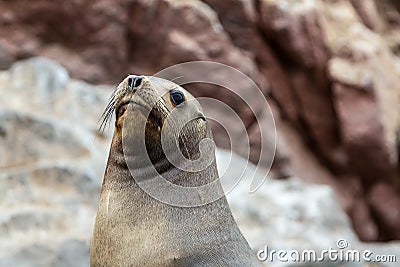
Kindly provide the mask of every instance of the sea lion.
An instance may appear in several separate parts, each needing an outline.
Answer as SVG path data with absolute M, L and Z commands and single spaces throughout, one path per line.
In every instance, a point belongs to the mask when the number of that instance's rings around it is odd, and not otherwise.
M 240 231 L 232 215 L 218 178 L 214 150 L 198 148 L 203 139 L 212 139 L 211 131 L 200 105 L 191 94 L 175 83 L 157 77 L 129 75 L 122 81 L 113 94 L 104 114 L 104 124 L 111 118 L 114 112 L 116 117 L 113 138 L 103 182 L 90 249 L 90 266 L 259 266 L 259 262 Z M 195 194 L 175 191 L 162 192 L 162 188 L 152 192 L 148 185 L 157 187 L 156 174 L 164 180 L 181 188 L 200 188 L 212 184 L 206 191 L 199 191 Z M 182 161 L 182 157 L 173 158 L 175 154 L 183 155 L 186 161 L 192 162 L 194 167 L 203 164 L 199 160 L 205 158 L 206 165 L 201 169 L 179 168 L 175 165 Z M 178 146 L 176 151 L 173 147 L 167 154 L 163 145 L 163 137 L 167 144 L 170 138 Z M 168 128 L 168 121 L 173 127 Z M 172 152 L 173 157 L 166 155 Z M 176 159 L 176 164 L 171 163 Z

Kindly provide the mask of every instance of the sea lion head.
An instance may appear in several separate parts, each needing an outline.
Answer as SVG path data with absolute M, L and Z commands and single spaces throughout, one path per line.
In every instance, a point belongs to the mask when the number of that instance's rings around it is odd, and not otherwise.
M 183 172 L 198 172 L 206 168 L 215 161 L 214 146 L 211 131 L 199 102 L 187 91 L 173 82 L 157 77 L 128 75 L 119 85 L 113 94 L 104 113 L 104 123 L 111 118 L 115 112 L 115 128 L 113 142 L 121 142 L 124 156 L 130 169 L 138 170 L 135 179 L 147 179 L 155 174 L 149 174 L 149 168 L 154 168 L 159 174 L 163 174 L 172 169 L 179 169 Z

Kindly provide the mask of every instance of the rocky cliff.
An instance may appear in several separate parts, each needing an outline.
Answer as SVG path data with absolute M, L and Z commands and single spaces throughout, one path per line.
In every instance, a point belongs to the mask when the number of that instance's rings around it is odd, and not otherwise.
M 362 240 L 383 241 L 400 239 L 399 137 L 400 109 L 400 18 L 397 1 L 377 0 L 223 0 L 191 0 L 187 1 L 171 0 L 112 0 L 30 1 L 0 1 L 0 67 L 6 69 L 17 60 L 39 55 L 57 59 L 74 77 L 93 83 L 115 83 L 128 73 L 152 74 L 170 65 L 191 60 L 209 60 L 227 64 L 240 70 L 254 80 L 268 98 L 276 119 L 278 141 L 277 154 L 272 173 L 279 178 L 296 175 L 306 182 L 329 184 L 334 190 L 343 209 L 347 212 L 358 235 Z M 245 122 L 252 147 L 251 159 L 257 163 L 257 152 L 260 142 L 252 117 L 238 107 L 237 112 Z M 190 90 L 197 96 L 207 96 L 222 100 L 234 108 L 237 102 L 234 98 L 228 97 L 217 88 L 191 86 Z M 22 121 L 30 121 L 26 127 L 45 129 L 46 124 L 29 117 L 4 113 L 2 118 L 15 125 Z M 34 161 L 38 151 L 23 143 L 30 152 L 18 161 Z M 69 148 L 81 156 L 87 148 L 72 140 Z M 52 136 L 54 150 L 61 151 L 66 149 L 59 144 L 65 135 Z M 219 130 L 215 129 L 217 143 L 224 147 L 223 137 L 218 138 Z M 0 159 L 0 164 L 7 167 L 10 163 L 7 157 Z M 41 151 L 51 157 L 51 151 Z M 12 162 L 17 167 L 24 162 Z M 48 134 L 55 130 L 48 126 Z M 37 136 L 38 142 L 45 137 Z M 230 77 L 220 77 L 223 81 Z
M 14 64 L 8 71 L 0 72 L 0 262 L 0 266 L 27 267 L 89 266 L 89 247 L 101 184 L 106 163 L 112 130 L 106 130 L 103 135 L 98 135 L 98 120 L 103 109 L 106 105 L 111 88 L 107 86 L 95 86 L 70 78 L 66 70 L 54 61 L 42 58 L 34 58 Z M 256 254 L 259 250 L 292 251 L 315 250 L 317 254 L 326 249 L 338 249 L 338 239 L 349 245 L 344 249 L 371 250 L 375 255 L 391 255 L 400 260 L 400 244 L 366 244 L 359 241 L 351 226 L 349 218 L 342 210 L 332 189 L 326 185 L 307 185 L 297 177 L 281 180 L 268 179 L 256 193 L 249 195 L 248 188 L 256 166 L 242 158 L 225 150 L 217 150 L 217 163 L 221 174 L 225 173 L 224 177 L 236 178 L 244 170 L 243 179 L 227 196 L 236 221 Z M 265 260 L 266 266 L 286 267 L 293 266 L 317 266 L 366 267 L 371 265 L 365 260 L 344 262 L 326 259 L 318 261 L 279 261 L 270 257 Z M 396 261 L 372 266 L 397 266 Z M 229 189 L 230 181 L 223 180 L 225 186 Z

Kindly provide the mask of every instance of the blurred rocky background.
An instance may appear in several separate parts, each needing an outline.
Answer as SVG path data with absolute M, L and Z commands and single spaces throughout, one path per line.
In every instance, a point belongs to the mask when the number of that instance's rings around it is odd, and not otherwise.
M 66 0 L 0 0 L 0 68 L 4 70 L 0 75 L 0 266 L 87 266 L 90 236 L 113 127 L 103 134 L 98 133 L 98 120 L 115 84 L 129 73 L 151 75 L 171 65 L 192 60 L 208 60 L 223 63 L 238 69 L 253 79 L 267 98 L 274 114 L 277 130 L 277 152 L 271 173 L 274 180 L 269 179 L 258 193 L 249 196 L 245 188 L 238 187 L 228 197 L 239 224 L 255 251 L 269 245 L 275 249 L 327 249 L 342 237 L 357 248 L 372 248 L 380 253 L 395 254 L 400 262 L 400 172 L 399 167 L 400 131 L 400 6 L 397 0 L 120 0 Z M 193 94 L 222 100 L 231 106 L 245 122 L 252 148 L 250 155 L 253 162 L 257 164 L 260 145 L 259 127 L 263 127 L 263 121 L 258 124 L 241 104 L 218 87 L 192 85 L 188 88 Z M 214 133 L 217 144 L 222 148 L 228 148 L 223 130 L 215 126 Z M 220 149 L 218 156 L 220 165 L 224 165 L 227 155 Z M 275 262 L 273 266 L 290 266 Z M 261 116 L 269 111 L 259 109 Z M 235 156 L 233 160 L 239 162 L 243 159 Z M 398 266 L 381 263 L 377 266 Z M 344 266 L 338 263 L 325 266 Z M 222 81 L 230 78 L 220 75 Z M 233 177 L 238 170 L 231 170 Z

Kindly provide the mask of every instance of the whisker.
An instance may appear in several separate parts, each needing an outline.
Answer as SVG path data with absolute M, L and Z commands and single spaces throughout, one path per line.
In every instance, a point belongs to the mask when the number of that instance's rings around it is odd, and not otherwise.
M 105 129 L 107 125 L 110 126 L 112 116 L 114 112 L 115 108 L 115 102 L 116 94 L 115 96 L 116 91 L 114 91 L 109 99 L 108 103 L 104 111 L 99 119 L 98 123 L 102 122 L 101 123 L 99 127 L 99 132 L 102 134 L 104 134 Z

